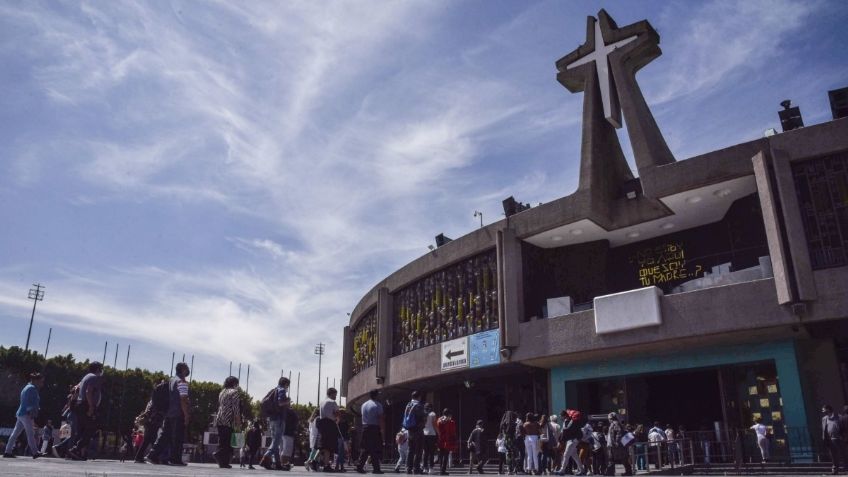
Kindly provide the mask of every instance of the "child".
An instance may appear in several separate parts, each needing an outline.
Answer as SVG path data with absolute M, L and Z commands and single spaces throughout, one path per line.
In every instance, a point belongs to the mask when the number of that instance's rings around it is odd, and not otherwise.
M 406 466 L 408 455 L 409 448 L 408 439 L 408 430 L 401 428 L 401 430 L 396 434 L 395 439 L 397 446 L 399 457 L 398 461 L 395 467 L 395 471 L 396 473 L 400 472 L 401 467 Z
M 319 409 L 315 409 L 312 414 L 309 420 L 309 437 L 310 453 L 307 460 L 305 461 L 304 465 L 307 471 L 317 470 L 317 463 L 316 459 L 319 455 L 318 442 L 320 437 L 317 425 L 319 414 Z
M 503 433 L 501 433 L 496 440 L 496 448 L 499 455 L 499 462 L 498 473 L 502 476 L 504 473 L 504 464 L 506 461 L 507 455 L 507 451 L 505 439 Z
M 469 436 L 467 444 L 470 454 L 469 470 L 467 474 L 472 474 L 474 466 L 476 465 L 478 473 L 483 474 L 484 459 L 483 420 L 477 420 L 475 429 L 474 429 Z

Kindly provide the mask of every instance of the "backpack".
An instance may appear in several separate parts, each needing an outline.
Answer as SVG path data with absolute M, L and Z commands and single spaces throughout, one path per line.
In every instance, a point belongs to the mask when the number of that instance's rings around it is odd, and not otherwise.
M 170 405 L 170 396 L 171 392 L 170 387 L 170 381 L 164 381 L 155 385 L 152 396 L 153 410 L 162 413 L 167 413 Z
M 266 418 L 276 416 L 279 412 L 277 404 L 276 394 L 277 388 L 275 387 L 270 390 L 263 398 L 260 404 L 260 412 L 261 416 Z
M 421 405 L 416 403 L 410 402 L 407 406 L 405 410 L 402 426 L 403 427 L 408 430 L 416 430 L 419 424 L 418 419 L 416 413 L 416 407 Z

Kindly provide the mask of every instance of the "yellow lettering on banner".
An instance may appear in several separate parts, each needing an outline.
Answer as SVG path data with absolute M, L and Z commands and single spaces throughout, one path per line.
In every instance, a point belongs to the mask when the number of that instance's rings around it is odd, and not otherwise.
M 696 278 L 701 275 L 703 268 L 697 264 L 693 273 L 686 269 L 685 251 L 681 243 L 667 243 L 661 245 L 650 247 L 637 251 L 630 261 L 638 265 L 638 280 L 643 287 L 691 278 Z

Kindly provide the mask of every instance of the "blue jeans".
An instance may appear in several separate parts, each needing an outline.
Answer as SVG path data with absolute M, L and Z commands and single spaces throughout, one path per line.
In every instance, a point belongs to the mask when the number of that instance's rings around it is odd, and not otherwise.
M 272 434 L 272 440 L 271 445 L 263 456 L 267 457 L 271 457 L 273 461 L 279 463 L 280 459 L 280 447 L 282 442 L 282 438 L 285 430 L 285 421 L 282 419 L 277 420 L 273 419 L 269 421 Z
M 39 451 L 35 438 L 35 434 L 33 426 L 33 418 L 27 415 L 17 417 L 15 426 L 6 446 L 5 454 L 12 454 L 17 440 L 21 432 L 26 432 L 27 440 L 30 452 L 33 455 L 37 455 Z
M 337 457 L 336 462 L 337 466 L 341 467 L 345 464 L 346 451 L 345 442 L 341 435 L 338 439 Z

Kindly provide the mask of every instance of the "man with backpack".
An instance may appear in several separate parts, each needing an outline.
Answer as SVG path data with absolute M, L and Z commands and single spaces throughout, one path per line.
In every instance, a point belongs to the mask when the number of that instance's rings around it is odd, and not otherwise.
M 579 411 L 569 409 L 560 413 L 563 420 L 563 428 L 559 438 L 564 447 L 564 452 L 560 471 L 560 475 L 564 475 L 566 469 L 570 464 L 573 461 L 576 466 L 578 471 L 578 475 L 586 475 L 586 470 L 578 456 L 579 443 L 583 436 L 582 427 L 580 423 L 581 415 Z
M 75 403 L 74 411 L 76 415 L 79 428 L 79 438 L 74 446 L 68 450 L 68 455 L 74 460 L 86 460 L 90 443 L 96 432 L 96 413 L 101 401 L 102 377 L 103 365 L 95 361 L 89 365 L 88 372 L 78 384 L 78 393 Z
M 424 436 L 423 431 L 427 416 L 421 399 L 421 395 L 420 391 L 416 390 L 411 393 L 411 400 L 405 408 L 403 419 L 403 427 L 409 432 L 409 457 L 407 460 L 407 474 L 424 474 L 421 466 Z
M 145 456 L 149 446 L 155 441 L 169 407 L 170 397 L 169 385 L 168 380 L 162 379 L 154 386 L 153 393 L 144 410 L 136 419 L 144 427 L 143 439 L 136 452 L 134 461 L 137 463 L 145 463 Z
M 261 412 L 264 417 L 268 418 L 269 422 L 270 430 L 272 434 L 272 443 L 260 461 L 260 465 L 266 469 L 271 469 L 272 463 L 279 471 L 282 467 L 280 460 L 280 448 L 285 430 L 286 418 L 286 411 L 290 405 L 290 399 L 288 396 L 288 390 L 290 383 L 289 379 L 285 377 L 281 377 L 278 381 L 278 386 L 267 393 L 261 403 Z
M 189 421 L 189 387 L 186 378 L 190 373 L 189 365 L 181 362 L 176 365 L 175 370 L 176 376 L 171 378 L 168 382 L 168 405 L 163 424 L 152 450 L 147 456 L 147 460 L 154 464 L 164 464 L 180 466 L 186 465 L 182 460 L 182 447 Z M 156 391 L 154 391 L 154 399 L 156 396 Z

